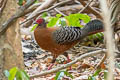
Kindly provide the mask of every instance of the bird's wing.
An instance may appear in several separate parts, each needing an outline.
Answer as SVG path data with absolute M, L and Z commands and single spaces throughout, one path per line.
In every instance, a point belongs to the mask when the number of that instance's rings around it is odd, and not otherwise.
M 62 27 L 54 31 L 52 35 L 54 40 L 57 42 L 55 43 L 62 44 L 72 42 L 77 40 L 80 39 L 81 33 L 81 28 L 79 27 Z

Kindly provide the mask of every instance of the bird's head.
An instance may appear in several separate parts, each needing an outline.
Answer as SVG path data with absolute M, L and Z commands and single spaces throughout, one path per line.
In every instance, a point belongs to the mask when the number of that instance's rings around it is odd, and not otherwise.
M 37 27 L 44 28 L 46 27 L 46 23 L 44 19 L 42 18 L 40 18 L 36 20 L 35 23 L 36 24 L 39 26 Z

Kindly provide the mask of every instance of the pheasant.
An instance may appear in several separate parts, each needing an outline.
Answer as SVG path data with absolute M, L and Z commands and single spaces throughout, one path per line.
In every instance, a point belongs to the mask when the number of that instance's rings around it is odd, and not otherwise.
M 97 20 L 93 20 L 86 24 L 85 27 L 82 28 L 78 27 L 53 27 L 47 28 L 45 20 L 41 18 L 40 17 L 37 21 L 36 19 L 36 24 L 37 24 L 39 25 L 35 28 L 34 32 L 34 36 L 36 41 L 41 48 L 50 52 L 51 52 L 51 53 L 53 56 L 52 64 L 47 68 L 50 69 L 51 69 L 54 64 L 55 61 L 58 56 L 64 53 L 64 54 L 67 58 L 69 62 L 69 58 L 68 55 L 65 51 L 69 50 L 71 48 L 80 41 L 87 36 L 93 34 L 100 32 L 104 31 L 103 30 L 103 25 L 102 21 L 95 19 Z

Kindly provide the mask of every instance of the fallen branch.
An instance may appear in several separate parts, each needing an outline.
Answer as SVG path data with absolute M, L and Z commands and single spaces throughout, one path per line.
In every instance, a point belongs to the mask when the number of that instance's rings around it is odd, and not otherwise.
M 8 29 L 10 24 L 14 21 L 20 17 L 24 15 L 24 11 L 36 1 L 34 0 L 28 0 L 30 1 L 26 2 L 26 4 L 18 9 L 18 11 L 10 18 L 4 23 L 3 24 L 0 30 L 0 35 L 4 34 L 7 29 Z
M 44 71 L 36 75 L 30 76 L 30 79 L 36 78 L 42 76 L 52 73 L 56 72 L 60 70 L 68 67 L 72 65 L 73 64 L 74 64 L 80 60 L 84 58 L 98 54 L 104 54 L 106 51 L 106 49 L 102 49 L 100 50 L 95 51 L 87 53 L 86 53 L 76 58 L 74 59 L 76 60 L 74 60 L 69 63 L 65 64 L 61 66 L 50 70 Z

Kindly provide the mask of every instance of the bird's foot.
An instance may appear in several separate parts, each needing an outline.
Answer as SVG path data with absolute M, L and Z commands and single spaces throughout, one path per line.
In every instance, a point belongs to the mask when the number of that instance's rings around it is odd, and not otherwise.
M 67 61 L 68 63 L 72 61 L 71 60 L 68 56 L 67 58 Z M 69 70 L 72 70 L 72 67 L 70 65 Z
M 52 67 L 54 64 L 53 63 L 48 66 L 48 70 L 52 69 Z

